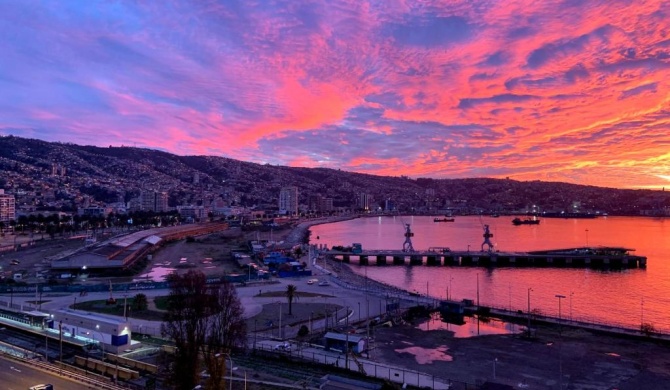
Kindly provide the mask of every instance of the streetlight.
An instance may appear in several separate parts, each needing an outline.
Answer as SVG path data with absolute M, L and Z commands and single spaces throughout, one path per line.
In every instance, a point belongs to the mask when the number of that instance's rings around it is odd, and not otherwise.
M 451 300 L 451 295 L 453 291 L 452 288 L 452 282 L 454 278 L 452 277 L 450 277 L 449 282 L 449 298 L 447 299 Z
M 512 305 L 512 292 L 511 282 L 509 285 L 509 310 L 511 313 L 512 309 L 511 307 Z
M 561 300 L 567 296 L 565 296 L 560 294 L 556 294 L 555 297 L 558 298 L 559 306 L 559 332 L 561 339 L 561 343 L 558 347 L 559 363 L 559 388 L 563 390 L 562 382 L 563 378 L 562 369 L 562 324 L 560 324 L 561 316 Z
M 534 290 L 532 288 L 528 288 L 527 291 L 528 312 L 528 335 L 530 339 L 531 333 L 531 321 L 530 302 L 530 292 Z
M 570 292 L 570 321 L 574 320 L 573 319 L 572 312 L 572 298 L 574 294 L 574 292 Z
M 48 334 L 46 322 L 47 322 L 48 318 L 43 318 L 42 325 L 45 332 L 45 358 L 48 363 Z
M 96 324 L 95 329 L 96 327 L 96 331 L 100 336 L 100 345 L 102 353 L 102 360 L 104 363 L 105 358 L 104 341 L 104 337 L 100 331 L 99 328 L 100 328 L 99 324 Z M 96 335 L 92 334 L 92 336 L 94 336 Z M 96 339 L 93 337 L 94 341 Z
M 558 298 L 559 315 L 558 320 L 559 318 L 559 332 L 563 331 L 562 330 L 561 317 L 561 300 L 567 297 L 565 295 L 557 294 L 556 293 L 555 297 Z
M 362 321 L 361 320 L 361 316 L 360 301 L 358 303 L 358 322 Z
M 644 297 L 641 297 L 641 329 L 643 329 L 644 325 Z
M 586 237 L 586 243 L 587 247 L 589 246 L 589 242 L 588 235 L 589 230 L 587 229 L 585 229 Z
M 223 355 L 227 356 L 230 362 L 229 384 L 229 389 L 232 390 L 233 375 L 233 371 L 237 370 L 238 368 L 239 367 L 234 367 L 232 359 L 230 355 L 231 354 L 225 354 Z
M 495 381 L 496 377 L 496 368 L 497 358 L 494 358 L 493 363 L 493 378 Z

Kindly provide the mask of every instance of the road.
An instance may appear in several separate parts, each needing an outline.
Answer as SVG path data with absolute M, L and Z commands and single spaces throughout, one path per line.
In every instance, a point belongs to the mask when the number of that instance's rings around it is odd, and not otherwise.
M 25 390 L 37 384 L 48 383 L 53 385 L 55 390 L 82 390 L 89 389 L 90 387 L 58 377 L 58 376 L 35 369 L 12 360 L 6 359 L 0 356 L 0 390 Z

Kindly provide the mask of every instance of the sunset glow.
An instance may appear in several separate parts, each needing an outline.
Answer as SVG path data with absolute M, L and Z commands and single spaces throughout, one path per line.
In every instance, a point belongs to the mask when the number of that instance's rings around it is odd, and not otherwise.
M 0 3 L 0 134 L 100 146 L 134 146 L 158 149 L 182 155 L 215 155 L 259 163 L 328 168 L 382 175 L 444 178 L 487 177 L 553 181 L 624 188 L 670 188 L 670 1 L 482 1 L 405 1 L 317 0 L 273 1 L 172 0 L 139 2 L 7 0 Z

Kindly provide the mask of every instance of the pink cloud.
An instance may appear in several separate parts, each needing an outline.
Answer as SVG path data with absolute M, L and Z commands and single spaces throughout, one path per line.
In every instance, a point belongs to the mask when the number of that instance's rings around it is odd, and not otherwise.
M 419 3 L 414 2 L 319 1 L 263 2 L 173 1 L 161 5 L 99 2 L 0 5 L 0 32 L 7 38 L 0 42 L 0 89 L 0 131 L 52 140 L 99 144 L 136 144 L 182 154 L 212 154 L 265 163 L 270 150 L 277 164 L 339 167 L 374 174 L 445 177 L 486 176 L 568 181 L 619 187 L 652 186 L 670 173 L 665 156 L 670 64 L 670 42 L 665 35 L 668 3 L 653 1 L 599 3 L 567 1 L 562 4 L 524 0 L 500 2 L 468 1 Z

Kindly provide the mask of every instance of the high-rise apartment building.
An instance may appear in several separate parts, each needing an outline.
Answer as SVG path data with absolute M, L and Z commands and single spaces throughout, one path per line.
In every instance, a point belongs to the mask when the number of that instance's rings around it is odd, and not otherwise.
M 164 212 L 168 211 L 168 194 L 165 192 L 142 191 L 140 195 L 140 206 L 141 210 L 145 211 Z
M 0 222 L 3 222 L 6 227 L 9 226 L 9 222 L 16 219 L 15 206 L 15 199 L 14 195 L 5 194 L 4 189 L 0 189 Z
M 361 193 L 359 196 L 358 208 L 363 210 L 367 212 L 368 211 L 370 210 L 370 205 L 371 197 L 369 194 L 365 193 Z
M 287 187 L 283 187 L 280 191 L 279 202 L 279 212 L 284 213 L 288 215 L 297 215 L 299 210 L 298 207 L 298 188 L 294 186 Z

